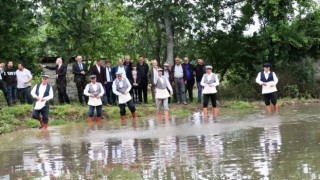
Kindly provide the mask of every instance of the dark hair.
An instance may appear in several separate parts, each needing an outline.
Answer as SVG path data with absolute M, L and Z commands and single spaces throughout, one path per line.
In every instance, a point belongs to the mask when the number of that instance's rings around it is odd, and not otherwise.
M 102 61 L 102 59 L 97 59 L 96 62 L 98 62 Z
M 109 63 L 111 64 L 111 61 L 110 60 L 106 60 L 105 64 L 106 62 L 106 64 Z
M 140 57 L 144 58 L 144 56 L 143 55 L 139 55 L 139 59 Z
M 198 59 L 202 59 L 203 61 L 203 58 L 201 57 L 196 58 Z
M 8 60 L 7 63 L 12 62 L 13 64 L 13 60 Z

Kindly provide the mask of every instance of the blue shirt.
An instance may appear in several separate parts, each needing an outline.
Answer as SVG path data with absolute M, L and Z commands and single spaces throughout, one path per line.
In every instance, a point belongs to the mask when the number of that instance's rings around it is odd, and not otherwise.
M 189 63 L 185 65 L 186 69 L 187 80 L 191 80 L 191 72 L 189 70 L 189 66 L 190 64 Z

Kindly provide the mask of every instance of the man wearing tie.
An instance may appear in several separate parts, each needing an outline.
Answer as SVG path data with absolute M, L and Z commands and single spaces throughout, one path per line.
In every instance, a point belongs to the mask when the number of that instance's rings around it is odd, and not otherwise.
M 90 75 L 96 75 L 96 81 L 102 84 L 104 84 L 106 80 L 105 71 L 105 70 L 102 65 L 103 62 L 102 59 L 98 59 L 96 62 L 96 64 L 91 67 L 90 70 Z
M 112 72 L 111 63 L 108 59 L 106 62 L 105 73 L 106 71 L 106 78 L 105 87 L 107 99 L 107 104 L 108 106 L 112 105 L 116 105 L 116 97 L 114 93 L 112 91 L 112 85 L 113 81 Z
M 42 68 L 45 68 L 51 70 L 55 70 L 56 72 L 56 84 L 58 92 L 59 103 L 62 104 L 63 104 L 66 102 L 68 104 L 70 104 L 70 101 L 66 91 L 67 82 L 66 77 L 67 70 L 67 66 L 63 64 L 62 58 L 57 58 L 56 62 L 56 66 L 55 67 L 51 67 L 44 65 L 42 65 Z
M 86 65 L 82 63 L 82 56 L 77 56 L 76 59 L 77 62 L 73 64 L 73 69 L 72 69 L 74 76 L 74 81 L 76 85 L 78 93 L 79 102 L 80 102 L 82 106 L 84 105 L 83 98 L 83 96 L 84 96 L 85 102 L 86 104 L 88 101 L 88 97 L 86 96 L 82 95 L 86 85 L 86 74 L 87 70 Z

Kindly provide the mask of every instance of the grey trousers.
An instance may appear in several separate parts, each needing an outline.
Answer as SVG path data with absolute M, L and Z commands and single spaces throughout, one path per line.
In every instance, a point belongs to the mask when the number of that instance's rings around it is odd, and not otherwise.
M 162 106 L 164 110 L 165 111 L 169 111 L 168 98 L 164 98 L 166 99 L 156 99 L 156 102 L 157 112 L 160 113 L 162 112 Z
M 176 93 L 176 97 L 178 102 L 186 102 L 185 89 L 184 79 L 182 78 L 174 78 L 175 87 Z

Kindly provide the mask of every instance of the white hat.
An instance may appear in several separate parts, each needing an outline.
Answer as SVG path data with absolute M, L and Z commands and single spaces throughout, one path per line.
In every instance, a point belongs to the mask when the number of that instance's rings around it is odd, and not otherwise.
M 212 69 L 212 66 L 208 65 L 204 68 L 208 69 Z
M 119 72 L 119 71 L 115 74 L 118 75 L 122 75 L 122 72 Z

